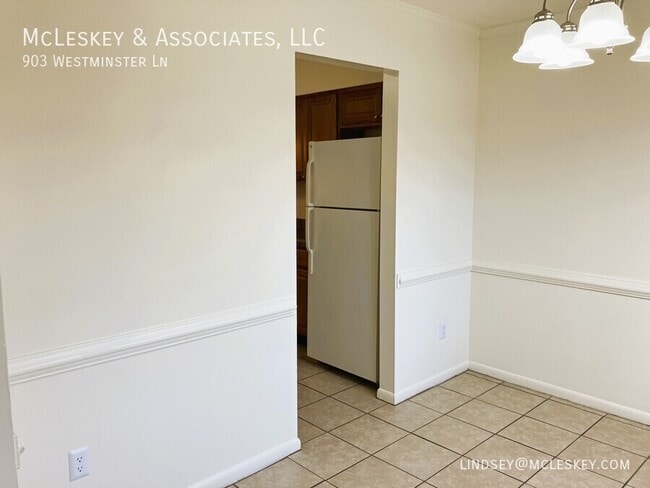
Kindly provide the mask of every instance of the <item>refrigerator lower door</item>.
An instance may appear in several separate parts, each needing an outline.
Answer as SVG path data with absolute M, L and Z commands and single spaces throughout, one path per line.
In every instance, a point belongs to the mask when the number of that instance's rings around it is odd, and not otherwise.
M 309 213 L 308 228 L 313 259 L 308 280 L 308 329 L 307 346 L 308 356 L 376 383 L 378 378 L 378 279 L 379 257 L 379 212 L 368 211 L 313 208 Z

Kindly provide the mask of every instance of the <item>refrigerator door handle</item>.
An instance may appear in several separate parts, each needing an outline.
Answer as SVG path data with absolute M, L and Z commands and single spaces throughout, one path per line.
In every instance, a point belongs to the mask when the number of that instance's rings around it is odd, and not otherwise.
M 311 199 L 311 195 L 312 179 L 311 175 L 312 169 L 314 162 L 313 156 L 313 152 L 311 149 L 311 143 L 310 146 L 310 153 L 306 168 L 306 206 L 313 206 L 313 203 Z
M 307 207 L 306 224 L 305 234 L 306 240 L 306 246 L 308 254 L 308 271 L 310 275 L 313 274 L 313 258 L 314 252 L 311 246 L 311 236 L 310 238 L 311 230 L 311 224 L 310 226 L 311 218 L 311 214 L 313 210 L 313 207 Z

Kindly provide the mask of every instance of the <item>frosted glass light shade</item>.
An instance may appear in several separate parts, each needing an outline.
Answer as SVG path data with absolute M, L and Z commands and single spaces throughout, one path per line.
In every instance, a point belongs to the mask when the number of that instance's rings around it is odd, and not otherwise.
M 606 2 L 589 6 L 582 15 L 580 20 L 578 32 L 571 47 L 581 49 L 588 49 L 605 48 L 627 44 L 634 42 L 635 38 L 630 35 L 627 26 L 625 25 L 623 12 L 619 6 L 614 2 Z
M 645 32 L 640 46 L 636 52 L 631 58 L 632 61 L 637 62 L 650 62 L 650 26 Z
M 584 49 L 579 49 L 568 47 L 573 43 L 576 33 L 572 31 L 562 32 L 562 38 L 565 45 L 565 48 L 561 54 L 554 59 L 540 65 L 540 69 L 545 70 L 556 70 L 576 68 L 590 65 L 594 63 L 594 61 Z
M 548 19 L 534 22 L 527 30 L 525 34 L 523 43 L 519 50 L 513 57 L 514 60 L 521 63 L 538 64 L 544 63 L 557 57 L 563 51 L 564 47 L 561 36 L 562 34 L 561 28 L 555 20 Z

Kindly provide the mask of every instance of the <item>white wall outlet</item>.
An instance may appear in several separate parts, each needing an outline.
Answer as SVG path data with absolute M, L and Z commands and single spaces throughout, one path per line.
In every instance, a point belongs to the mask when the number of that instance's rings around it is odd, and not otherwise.
M 443 321 L 439 323 L 438 332 L 439 340 L 444 340 L 447 336 L 447 321 Z
M 70 481 L 74 481 L 90 474 L 88 446 L 68 452 L 69 470 L 69 477 Z

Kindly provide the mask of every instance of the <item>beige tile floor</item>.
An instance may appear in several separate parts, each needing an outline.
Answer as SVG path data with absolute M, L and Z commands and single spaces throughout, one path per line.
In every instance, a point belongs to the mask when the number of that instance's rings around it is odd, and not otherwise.
M 298 433 L 302 443 L 301 451 L 233 485 L 239 488 L 409 488 L 413 487 L 458 488 L 547 488 L 650 488 L 650 427 L 636 423 L 470 371 L 461 374 L 397 406 L 390 405 L 376 398 L 374 385 L 309 359 L 303 347 L 298 348 Z M 535 466 L 514 467 L 506 461 L 520 458 L 551 463 L 557 469 L 539 469 Z M 591 462 L 586 469 L 565 469 L 571 461 Z M 472 464 L 490 463 L 490 469 L 469 469 Z M 622 468 L 600 463 L 604 461 L 627 463 Z

